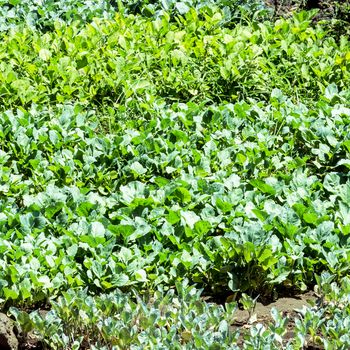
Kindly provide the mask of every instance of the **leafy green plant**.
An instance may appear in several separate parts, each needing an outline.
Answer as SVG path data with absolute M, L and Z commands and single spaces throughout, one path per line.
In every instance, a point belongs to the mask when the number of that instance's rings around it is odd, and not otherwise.
M 185 14 L 192 8 L 200 9 L 205 7 L 210 8 L 222 9 L 225 14 L 225 23 L 229 23 L 233 21 L 238 21 L 242 18 L 242 14 L 249 17 L 260 11 L 266 12 L 266 8 L 263 1 L 259 0 L 250 1 L 240 0 L 231 1 L 223 0 L 218 1 L 210 0 L 186 0 L 182 1 L 172 0 L 157 1 L 151 0 L 129 0 L 109 1 L 105 0 L 79 1 L 70 1 L 48 0 L 40 2 L 35 2 L 30 0 L 18 1 L 9 1 L 1 0 L 0 5 L 2 7 L 3 15 L 0 20 L 0 31 L 6 31 L 17 26 L 28 26 L 44 32 L 54 29 L 55 22 L 60 21 L 69 24 L 75 22 L 80 24 L 89 23 L 95 18 L 107 18 L 112 19 L 116 12 L 121 12 L 124 16 L 141 14 L 147 17 L 157 18 L 165 11 L 172 14 L 173 17 Z
M 0 241 L 0 303 L 3 310 L 12 314 L 24 335 L 32 331 L 50 348 L 181 349 L 237 349 L 240 341 L 244 349 L 293 349 L 312 344 L 331 349 L 347 349 L 349 342 L 347 335 L 349 281 L 349 170 L 350 143 L 349 42 L 345 37 L 335 41 L 321 25 L 312 25 L 315 12 L 299 12 L 287 19 L 263 22 L 264 7 L 260 3 L 212 1 L 185 2 L 120 1 L 116 3 L 47 1 L 40 4 L 13 1 L 2 4 L 8 20 L 3 19 L 0 46 Z M 231 328 L 236 302 L 222 306 L 206 302 L 201 297 L 220 302 L 236 292 L 251 315 L 256 301 L 247 295 L 261 295 L 265 300 L 279 294 L 305 291 L 317 283 L 320 302 L 302 309 L 294 323 L 295 339 L 286 339 L 287 317 L 272 310 L 272 321 L 262 324 L 251 319 L 249 331 L 241 334 Z M 41 305 L 51 307 L 46 316 L 34 310 Z
M 160 284 L 170 285 L 184 276 L 192 279 L 212 295 L 223 295 L 231 290 L 270 296 L 276 286 L 304 289 L 315 281 L 313 274 L 327 270 L 339 278 L 348 272 L 347 200 L 348 182 L 347 175 L 330 171 L 330 164 L 346 167 L 340 160 L 348 157 L 347 141 L 349 109 L 338 102 L 330 102 L 330 95 L 318 104 L 317 111 L 302 104 L 296 105 L 275 91 L 268 106 L 244 103 L 228 104 L 202 109 L 196 104 L 177 104 L 167 111 L 161 110 L 154 120 L 142 119 L 117 122 L 113 134 L 95 134 L 99 127 L 99 118 L 82 107 L 58 107 L 53 111 L 33 107 L 31 111 L 6 112 L 1 114 L 1 152 L 3 193 L 1 225 L 4 266 L 0 269 L 3 301 L 35 302 L 69 287 L 89 286 L 95 292 L 139 285 L 143 289 L 151 289 Z M 330 86 L 327 95 L 333 89 L 333 101 L 347 101 Z
M 84 291 L 75 292 L 71 290 L 65 293 L 57 301 L 52 303 L 52 310 L 43 316 L 36 312 L 28 314 L 12 307 L 11 312 L 16 318 L 24 332 L 34 329 L 39 337 L 52 349 L 88 347 L 95 348 L 103 348 L 107 346 L 117 349 L 125 349 L 131 346 L 138 350 L 147 347 L 171 347 L 177 349 L 189 349 L 195 347 L 203 349 L 222 348 L 229 348 L 237 341 L 238 332 L 233 332 L 228 328 L 233 314 L 231 309 L 227 311 L 222 307 L 198 301 L 199 292 L 190 287 L 177 285 L 182 297 L 175 296 L 173 289 L 166 293 L 158 292 L 148 302 L 137 297 L 137 301 L 133 299 L 131 295 L 126 295 L 117 290 L 114 293 L 93 298 Z
M 117 13 L 113 20 L 96 19 L 85 26 L 56 22 L 54 30 L 42 35 L 27 28 L 11 30 L 2 34 L 0 52 L 4 57 L 1 70 L 1 101 L 4 108 L 18 105 L 28 107 L 33 103 L 43 104 L 74 101 L 110 112 L 114 110 L 133 115 L 150 113 L 150 105 L 155 102 L 206 102 L 234 101 L 244 98 L 255 98 L 268 100 L 274 88 L 302 99 L 311 99 L 323 93 L 329 84 L 338 83 L 340 89 L 346 86 L 349 79 L 347 66 L 349 45 L 345 40 L 340 44 L 334 42 L 321 27 L 311 28 L 312 13 L 302 12 L 287 20 L 282 18 L 274 23 L 265 22 L 248 25 L 240 24 L 231 29 L 219 26 L 225 14 L 218 9 L 202 8 L 200 16 L 193 8 L 174 23 L 165 11 L 157 20 L 135 16 L 125 17 Z M 307 67 L 304 63 L 306 59 L 310 62 Z

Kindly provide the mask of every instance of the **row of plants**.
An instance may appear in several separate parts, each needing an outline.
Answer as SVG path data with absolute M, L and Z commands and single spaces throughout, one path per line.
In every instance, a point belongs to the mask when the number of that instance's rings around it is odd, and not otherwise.
M 327 35 L 322 27 L 311 28 L 310 23 L 314 13 L 302 12 L 289 19 L 281 19 L 275 22 L 253 22 L 249 25 L 238 24 L 231 29 L 220 26 L 224 18 L 223 11 L 206 8 L 200 15 L 193 9 L 173 23 L 166 12 L 156 20 L 135 16 L 125 17 L 118 13 L 113 20 L 97 19 L 83 27 L 56 22 L 54 30 L 43 35 L 26 27 L 0 34 L 0 99 L 2 110 L 19 106 L 29 107 L 33 103 L 39 104 L 60 103 L 74 101 L 109 112 L 108 107 L 125 110 L 127 115 L 149 112 L 153 102 L 163 98 L 166 102 L 207 102 L 207 104 L 254 98 L 267 101 L 274 87 L 295 99 L 312 103 L 317 96 L 322 95 L 329 84 L 335 83 L 342 89 L 349 84 L 350 45 L 345 37 L 338 43 Z
M 50 0 L 38 1 L 26 0 L 22 1 L 14 0 L 1 0 L 2 17 L 0 19 L 0 31 L 6 31 L 12 28 L 25 25 L 44 32 L 52 30 L 56 21 L 60 21 L 68 24 L 75 22 L 82 24 L 91 22 L 95 18 L 114 18 L 116 12 L 121 12 L 125 15 L 141 15 L 145 17 L 156 18 L 160 16 L 166 11 L 174 18 L 178 15 L 186 14 L 192 8 L 199 9 L 216 7 L 223 10 L 225 17 L 224 26 L 230 27 L 236 23 L 254 18 L 261 20 L 277 18 L 277 16 L 290 16 L 292 10 L 315 9 L 320 11 L 318 20 L 327 20 L 325 24 L 335 37 L 340 33 L 347 34 L 346 26 L 349 21 L 350 7 L 346 1 L 328 0 L 309 1 L 277 0 L 271 1 L 253 0 L 164 0 L 160 1 L 150 0 L 112 0 L 68 1 Z
M 206 350 L 221 349 L 238 350 L 287 349 L 285 350 L 306 349 L 344 350 L 350 347 L 350 339 L 348 328 L 350 317 L 350 281 L 348 277 L 339 284 L 332 281 L 332 275 L 322 274 L 318 281 L 319 291 L 322 302 L 310 304 L 297 311 L 297 315 L 284 315 L 275 309 L 271 309 L 271 320 L 264 323 L 246 324 L 246 329 L 231 327 L 236 318 L 237 302 L 227 303 L 223 306 L 205 302 L 201 298 L 201 291 L 189 286 L 187 282 L 176 284 L 176 289 L 156 292 L 151 298 L 140 298 L 137 294 L 126 294 L 117 290 L 109 294 L 102 294 L 94 297 L 85 291 L 69 290 L 56 300 L 52 300 L 52 309 L 47 313 L 40 313 L 36 311 L 29 313 L 12 308 L 11 312 L 17 320 L 22 337 L 36 329 L 36 337 L 52 349 L 75 349 L 86 348 L 94 350 L 99 349 L 195 349 Z M 254 308 L 253 303 L 247 303 L 247 309 Z
M 156 18 L 166 11 L 174 17 L 179 14 L 182 15 L 188 12 L 191 8 L 200 9 L 206 7 L 216 7 L 222 9 L 228 22 L 236 22 L 241 20 L 243 15 L 247 17 L 253 16 L 256 11 L 264 12 L 265 17 L 270 11 L 262 0 L 184 0 L 180 1 L 176 0 L 164 0 L 160 1 L 152 0 L 92 0 L 88 1 L 84 0 L 70 0 L 66 1 L 52 0 L 35 1 L 31 0 L 26 0 L 22 1 L 16 0 L 0 0 L 0 4 L 2 11 L 2 15 L 0 19 L 0 31 L 5 31 L 11 28 L 15 28 L 22 25 L 41 31 L 49 31 L 53 29 L 55 21 L 60 21 L 68 24 L 75 22 L 82 24 L 91 22 L 95 18 L 113 18 L 116 12 L 121 12 L 125 15 L 141 15 L 148 17 Z
M 115 121 L 113 134 L 98 134 L 98 115 L 91 114 L 76 106 L 57 107 L 54 111 L 35 108 L 29 111 L 5 112 L 0 115 L 1 183 L 0 251 L 3 258 L 0 275 L 2 301 L 35 302 L 68 288 L 83 286 L 96 291 L 139 285 L 140 290 L 153 289 L 158 285 L 170 286 L 185 277 L 207 289 L 207 293 L 218 295 L 234 291 L 247 291 L 270 295 L 275 286 L 305 289 L 314 283 L 314 274 L 327 269 L 339 277 L 349 272 L 349 195 L 350 191 L 348 175 L 350 144 L 348 93 L 339 93 L 333 84 L 314 108 L 292 102 L 278 90 L 274 91 L 268 104 L 239 102 L 205 108 L 196 104 L 175 104 L 170 108 L 154 105 L 153 117 Z
M 240 349 L 300 349 L 310 344 L 328 349 L 348 349 L 349 338 L 345 331 L 349 320 L 350 198 L 349 166 L 350 138 L 349 42 L 346 37 L 332 38 L 324 25 L 312 25 L 315 12 L 300 12 L 287 19 L 268 20 L 263 2 L 229 1 L 136 1 L 132 0 L 76 2 L 0 0 L 4 15 L 0 19 L 0 307 L 14 317 L 23 335 L 34 331 L 49 349 Z M 232 328 L 237 301 L 250 309 L 257 294 L 266 301 L 281 293 L 310 290 L 316 283 L 321 297 L 319 304 L 302 309 L 293 324 L 294 338 L 287 337 L 288 319 L 276 311 L 272 313 L 273 322 L 253 325 L 239 330 Z M 204 302 L 204 296 L 216 301 L 235 300 L 222 306 Z M 45 316 L 39 310 L 28 312 L 41 307 L 51 308 Z

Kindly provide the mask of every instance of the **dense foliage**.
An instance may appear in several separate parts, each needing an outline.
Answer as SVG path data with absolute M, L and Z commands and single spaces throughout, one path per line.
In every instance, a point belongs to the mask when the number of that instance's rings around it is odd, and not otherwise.
M 350 340 L 347 334 L 338 330 L 349 323 L 350 197 L 350 89 L 350 43 L 346 37 L 332 37 L 323 23 L 314 24 L 315 11 L 298 12 L 287 18 L 273 18 L 273 10 L 261 2 L 227 1 L 123 1 L 114 2 L 20 1 L 1 2 L 0 37 L 0 306 L 15 317 L 23 335 L 33 329 L 47 346 L 56 349 L 194 349 L 297 349 L 310 342 L 330 349 L 348 349 Z M 273 310 L 273 323 L 252 325 L 245 333 L 231 327 L 238 301 L 250 309 L 256 296 L 268 300 L 279 294 L 310 290 L 317 284 L 321 302 L 302 310 L 294 325 L 295 338 L 287 340 L 286 317 Z M 203 301 L 200 296 L 209 297 L 226 305 L 216 305 Z M 45 316 L 37 310 L 48 307 L 50 311 Z
M 207 349 L 253 350 L 258 349 L 285 350 L 304 349 L 334 349 L 347 350 L 350 345 L 348 327 L 350 319 L 350 282 L 348 278 L 344 279 L 341 285 L 334 283 L 329 275 L 325 274 L 319 278 L 319 285 L 328 292 L 322 295 L 322 303 L 297 310 L 299 315 L 292 328 L 286 327 L 290 319 L 275 309 L 271 310 L 272 321 L 264 325 L 260 323 L 251 325 L 243 334 L 230 326 L 235 320 L 235 305 L 231 303 L 223 307 L 201 301 L 199 292 L 190 287 L 177 284 L 177 297 L 172 290 L 166 293 L 159 291 L 147 302 L 138 298 L 134 300 L 120 291 L 95 297 L 92 297 L 83 291 L 77 292 L 69 291 L 52 304 L 52 310 L 44 316 L 37 312 L 29 314 L 14 309 L 12 312 L 20 324 L 28 330 L 34 328 L 52 349 L 79 349 L 82 343 L 82 348 L 97 349 Z M 293 335 L 288 337 L 288 333 Z
M 200 9 L 206 7 L 213 7 L 223 9 L 226 19 L 230 21 L 239 21 L 242 13 L 249 17 L 253 15 L 258 11 L 262 11 L 266 13 L 265 3 L 261 0 L 185 0 L 181 1 L 173 0 L 103 0 L 68 0 L 64 1 L 56 0 L 43 0 L 39 1 L 27 0 L 0 0 L 0 4 L 2 11 L 2 15 L 0 19 L 0 32 L 19 25 L 39 29 L 43 32 L 54 29 L 54 23 L 58 21 L 69 24 L 73 22 L 77 22 L 84 23 L 89 22 L 94 18 L 114 18 L 116 11 L 125 14 L 142 14 L 143 16 L 155 18 L 163 14 L 165 11 L 171 15 L 184 14 L 190 11 L 191 8 Z
M 340 275 L 348 269 L 349 185 L 346 170 L 349 165 L 349 110 L 346 99 L 331 85 L 326 91 L 326 96 L 313 108 L 294 104 L 275 89 L 269 104 L 241 102 L 203 108 L 195 104 L 178 104 L 169 109 L 154 104 L 151 120 L 147 116 L 127 121 L 122 118 L 115 122 L 113 134 L 96 134 L 97 122 L 80 108 L 66 107 L 52 111 L 5 112 L 1 115 L 2 179 L 1 227 L 4 234 L 1 241 L 4 263 L 1 269 L 3 297 L 21 300 L 43 298 L 68 287 L 87 286 L 101 290 L 141 283 L 151 287 L 163 283 L 170 285 L 180 278 L 186 277 L 218 292 L 223 289 L 269 291 L 267 285 L 282 284 L 304 288 L 314 280 L 314 273 L 327 269 Z
M 323 93 L 329 84 L 336 83 L 340 89 L 349 84 L 349 43 L 344 39 L 339 45 L 320 27 L 310 28 L 312 13 L 303 12 L 288 20 L 281 19 L 276 22 L 255 23 L 251 25 L 237 25 L 232 29 L 226 28 L 222 11 L 206 9 L 199 14 L 193 9 L 174 23 L 167 14 L 156 20 L 135 16 L 124 17 L 117 14 L 114 20 L 97 20 L 81 28 L 78 24 L 68 25 L 57 22 L 54 31 L 45 34 L 25 28 L 12 30 L 1 35 L 0 52 L 2 59 L 0 70 L 1 92 L 0 97 L 1 105 L 6 108 L 13 106 L 71 101 L 75 101 L 105 109 L 109 106 L 123 105 L 129 109 L 147 109 L 151 102 L 160 98 L 170 101 L 209 103 L 251 98 L 267 100 L 275 87 L 296 99 L 313 99 Z

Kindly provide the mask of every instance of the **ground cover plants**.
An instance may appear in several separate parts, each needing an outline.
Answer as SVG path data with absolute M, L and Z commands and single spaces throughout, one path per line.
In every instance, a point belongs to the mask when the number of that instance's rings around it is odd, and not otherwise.
M 67 25 L 58 21 L 54 30 L 44 34 L 27 28 L 10 30 L 4 34 L 0 47 L 2 58 L 1 76 L 1 102 L 3 107 L 18 106 L 28 106 L 32 103 L 61 103 L 72 100 L 104 108 L 118 104 L 130 106 L 142 103 L 146 109 L 149 103 L 144 103 L 144 96 L 148 94 L 148 100 L 164 99 L 168 102 L 181 101 L 217 103 L 250 98 L 267 101 L 273 89 L 277 88 L 296 99 L 300 96 L 311 99 L 316 95 L 321 95 L 329 84 L 337 83 L 341 89 L 348 84 L 349 45 L 345 39 L 339 44 L 332 38 L 327 36 L 323 27 L 310 28 L 312 13 L 301 13 L 290 20 L 281 19 L 275 22 L 240 24 L 231 29 L 225 27 L 224 13 L 218 9 L 205 8 L 198 12 L 193 9 L 174 22 L 167 13 L 156 20 L 138 16 L 116 14 L 114 20 L 97 19 L 92 23 L 82 27 L 78 24 Z
M 61 21 L 68 24 L 75 22 L 85 23 L 90 21 L 94 18 L 114 18 L 116 11 L 125 14 L 141 14 L 146 17 L 151 17 L 155 18 L 161 15 L 165 11 L 170 15 L 184 14 L 190 11 L 191 8 L 200 9 L 204 7 L 213 6 L 218 7 L 224 11 L 226 19 L 230 21 L 239 21 L 244 10 L 244 16 L 249 16 L 256 15 L 256 12 L 272 12 L 265 7 L 265 3 L 261 0 L 246 1 L 242 0 L 185 0 L 181 1 L 171 0 L 155 1 L 157 0 L 120 0 L 114 1 L 101 0 L 79 1 L 68 0 L 63 2 L 55 0 L 38 1 L 26 0 L 22 1 L 14 0 L 10 1 L 2 0 L 0 2 L 3 14 L 0 20 L 0 31 L 4 31 L 17 26 L 28 26 L 45 32 L 53 29 L 56 21 Z
M 346 37 L 333 37 L 324 22 L 314 23 L 315 11 L 301 11 L 281 19 L 263 2 L 168 1 L 70 2 L 46 1 L 40 3 L 11 1 L 0 4 L 11 16 L 1 17 L 0 48 L 0 309 L 14 320 L 20 348 L 77 349 L 348 349 L 350 340 L 346 330 L 349 322 L 350 196 L 350 119 L 349 86 L 350 44 Z M 284 296 L 315 290 L 314 299 L 300 309 L 284 313 L 273 308 L 270 319 L 261 320 L 253 313 L 257 302 L 267 303 Z M 237 321 L 238 308 L 248 311 L 248 318 Z

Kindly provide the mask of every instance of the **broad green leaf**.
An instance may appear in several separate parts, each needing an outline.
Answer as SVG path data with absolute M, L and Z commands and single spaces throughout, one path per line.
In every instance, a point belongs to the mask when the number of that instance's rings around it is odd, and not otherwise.
M 140 163 L 136 161 L 137 162 L 135 162 L 131 164 L 130 169 L 134 171 L 137 175 L 141 175 L 146 173 L 147 171 L 147 169 L 143 167 Z
M 187 203 L 191 201 L 191 195 L 189 191 L 186 188 L 182 187 L 177 187 L 171 195 L 178 199 L 178 201 L 182 202 L 183 203 Z
M 114 286 L 118 287 L 122 287 L 128 285 L 129 283 L 129 277 L 125 274 L 117 274 L 113 275 L 111 282 Z
M 39 56 L 42 60 L 47 61 L 51 58 L 52 55 L 50 51 L 46 49 L 40 49 L 39 54 Z
M 135 272 L 135 277 L 136 281 L 141 282 L 146 282 L 147 280 L 147 274 L 145 270 L 141 269 L 140 269 L 136 271 Z
M 183 224 L 188 226 L 192 229 L 193 229 L 195 224 L 200 220 L 200 218 L 197 214 L 192 211 L 181 211 L 181 219 Z
M 338 191 L 338 187 L 340 183 L 340 178 L 338 174 L 334 173 L 327 173 L 324 179 L 323 185 L 326 190 L 332 193 L 337 193 Z
M 138 181 L 134 181 L 127 184 L 128 185 L 122 186 L 120 187 L 121 195 L 123 200 L 126 204 L 130 204 L 134 199 L 139 198 L 144 198 L 145 186 L 144 184 Z
M 176 9 L 180 12 L 179 13 L 183 15 L 184 14 L 188 12 L 190 8 L 187 6 L 185 2 L 179 1 L 180 2 L 176 2 L 175 5 Z
M 92 222 L 91 225 L 91 233 L 93 237 L 104 237 L 105 233 L 106 232 L 104 227 L 102 223 L 98 222 Z
M 275 189 L 271 186 L 267 184 L 264 181 L 256 179 L 250 181 L 250 184 L 261 191 L 261 192 L 273 195 L 276 193 Z

